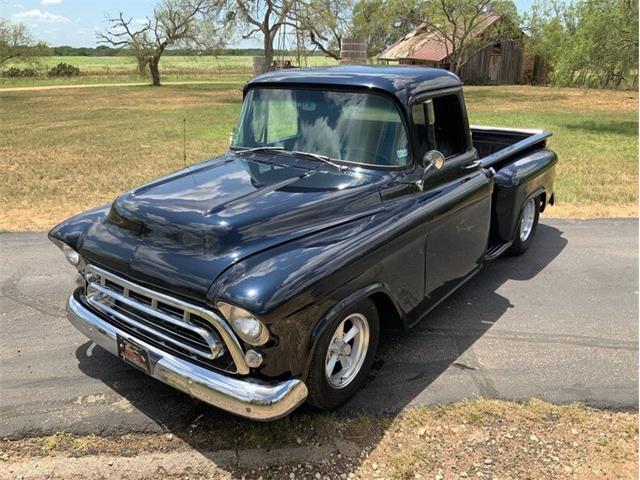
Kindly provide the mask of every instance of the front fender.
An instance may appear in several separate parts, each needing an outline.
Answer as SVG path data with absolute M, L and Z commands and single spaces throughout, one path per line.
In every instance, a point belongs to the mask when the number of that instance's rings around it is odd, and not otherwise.
M 235 304 L 252 312 L 269 328 L 273 340 L 260 348 L 264 362 L 258 373 L 269 378 L 304 378 L 314 326 L 340 299 L 340 290 L 351 286 L 357 273 L 351 265 L 353 258 L 346 254 L 347 243 L 365 229 L 369 220 L 363 219 L 336 228 L 282 245 L 244 259 L 227 270 L 214 282 L 209 293 L 210 302 L 214 305 L 220 300 Z
M 381 212 L 372 216 L 291 242 L 244 259 L 222 274 L 213 284 L 209 294 L 209 301 L 213 304 L 220 300 L 235 304 L 252 312 L 268 326 L 275 340 L 261 348 L 265 361 L 259 373 L 270 378 L 304 378 L 314 342 L 334 313 L 364 293 L 373 294 L 381 291 L 392 300 L 401 317 L 422 299 L 424 284 L 424 239 L 421 235 L 414 236 L 413 230 L 397 231 L 398 218 L 388 212 Z
M 325 284 L 319 284 L 319 280 L 334 274 L 353 260 L 353 256 L 349 251 L 349 243 L 366 229 L 371 217 L 296 240 L 249 257 L 232 266 L 213 283 L 208 295 L 212 304 L 221 299 L 241 306 L 261 317 L 267 317 L 277 310 L 280 317 L 290 315 L 313 304 L 320 297 L 328 294 L 327 288 L 334 288 Z M 350 275 L 343 271 L 341 275 Z
M 62 242 L 77 251 L 80 249 L 86 233 L 93 224 L 106 216 L 111 204 L 105 204 L 72 217 L 60 223 L 51 229 L 48 234 L 48 238 L 54 242 Z

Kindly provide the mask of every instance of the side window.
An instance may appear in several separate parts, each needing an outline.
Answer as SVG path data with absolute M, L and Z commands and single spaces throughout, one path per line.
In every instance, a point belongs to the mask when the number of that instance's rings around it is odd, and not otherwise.
M 422 159 L 427 152 L 436 148 L 435 144 L 435 140 L 433 136 L 433 107 L 432 100 L 423 102 L 412 105 L 412 118 L 413 126 L 415 151 L 418 159 Z
M 466 129 L 466 125 L 464 119 L 464 112 L 461 102 L 461 98 L 457 95 L 447 95 L 433 98 L 435 148 L 443 154 L 446 158 L 466 152 L 469 148 L 467 140 Z
M 461 98 L 457 95 L 446 95 L 412 105 L 412 120 L 414 125 L 416 152 L 419 159 L 430 150 L 439 150 L 446 158 L 466 152 L 469 148 L 467 137 L 467 130 L 464 111 Z

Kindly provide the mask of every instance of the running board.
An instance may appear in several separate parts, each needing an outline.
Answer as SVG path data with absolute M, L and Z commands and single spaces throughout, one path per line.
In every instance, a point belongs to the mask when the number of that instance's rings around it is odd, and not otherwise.
M 499 257 L 511 246 L 513 242 L 511 241 L 509 242 L 496 242 L 489 245 L 482 259 L 483 262 L 491 262 Z

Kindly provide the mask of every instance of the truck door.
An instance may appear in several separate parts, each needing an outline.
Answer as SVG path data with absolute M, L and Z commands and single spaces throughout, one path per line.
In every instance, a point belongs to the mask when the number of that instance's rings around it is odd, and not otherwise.
M 424 311 L 433 307 L 477 270 L 487 245 L 490 225 L 492 182 L 481 170 L 477 152 L 472 147 L 464 101 L 460 92 L 430 98 L 415 104 L 412 109 L 417 155 L 422 155 L 430 150 L 437 150 L 443 154 L 445 161 L 441 169 L 428 171 L 425 175 L 420 195 L 424 197 L 426 227 L 425 270 Z

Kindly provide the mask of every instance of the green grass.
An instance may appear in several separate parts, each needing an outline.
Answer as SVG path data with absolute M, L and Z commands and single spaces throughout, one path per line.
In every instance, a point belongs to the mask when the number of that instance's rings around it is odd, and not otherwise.
M 470 87 L 465 90 L 471 123 L 511 127 L 539 128 L 552 131 L 553 135 L 548 145 L 558 153 L 559 163 L 557 167 L 556 188 L 559 205 L 548 212 L 552 215 L 589 217 L 598 216 L 637 216 L 638 198 L 638 95 L 634 92 L 628 92 L 514 86 L 501 88 L 483 87 Z
M 135 57 L 127 56 L 102 57 L 64 56 L 40 57 L 37 68 L 40 75 L 36 78 L 0 78 L 0 87 L 19 87 L 26 86 L 68 84 L 81 84 L 123 82 L 136 82 L 145 81 L 138 74 Z M 164 55 L 160 63 L 161 81 L 175 81 L 217 79 L 224 77 L 230 77 L 237 80 L 245 80 L 252 77 L 253 57 L 249 56 L 170 56 Z M 69 78 L 50 78 L 46 76 L 47 70 L 61 62 L 73 65 L 80 69 L 80 76 Z M 301 64 L 308 67 L 331 65 L 335 65 L 335 60 L 320 56 L 310 56 Z M 298 63 L 295 58 L 287 58 L 294 63 Z M 24 65 L 16 64 L 17 68 Z
M 197 163 L 228 149 L 229 136 L 240 110 L 242 80 L 229 83 L 151 87 L 114 87 L 0 93 L 3 114 L 0 119 L 0 231 L 46 230 L 66 217 L 109 201 L 122 192 L 182 167 L 182 125 L 185 118 L 187 127 L 187 163 Z M 548 210 L 547 215 L 577 217 L 637 215 L 638 151 L 638 93 L 514 86 L 510 87 L 472 87 L 465 89 L 472 123 L 550 129 L 555 133 L 549 145 L 559 153 L 556 186 L 558 204 Z
M 218 74 L 225 71 L 232 70 L 242 71 L 246 69 L 248 75 L 252 72 L 253 56 L 174 56 L 164 55 L 161 60 L 161 68 L 168 73 L 201 73 Z M 69 56 L 52 56 L 50 57 L 41 57 L 40 62 L 43 66 L 53 66 L 62 62 L 71 64 L 80 68 L 82 74 L 109 74 L 126 72 L 135 74 L 137 70 L 137 64 L 135 58 L 131 56 L 97 57 Z M 320 56 L 307 57 L 307 66 L 318 66 L 335 64 L 334 60 Z M 295 58 L 285 57 L 291 60 L 295 62 Z

